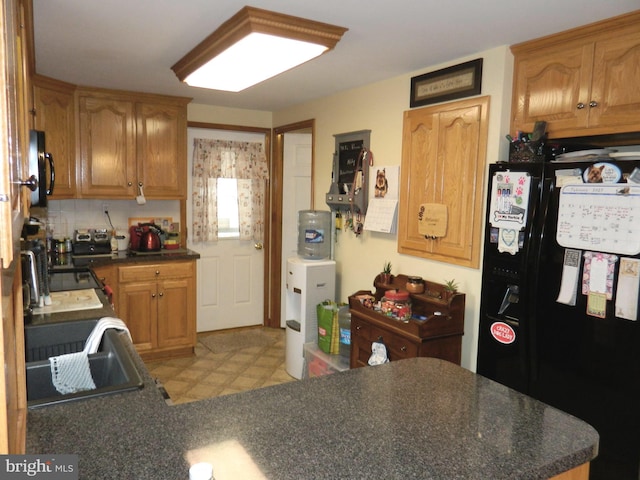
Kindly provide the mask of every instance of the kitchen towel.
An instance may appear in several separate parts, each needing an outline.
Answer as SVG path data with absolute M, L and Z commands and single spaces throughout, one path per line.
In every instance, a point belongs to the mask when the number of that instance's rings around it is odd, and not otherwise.
M 90 369 L 88 355 L 84 352 L 78 352 L 49 358 L 52 376 L 52 382 L 57 391 L 62 394 L 71 394 L 79 391 L 92 390 L 96 388 Z
M 104 317 L 99 320 L 86 341 L 84 348 L 84 353 L 88 355 L 97 352 L 99 347 L 105 330 L 112 328 L 125 331 L 131 340 L 130 333 L 124 322 L 121 319 L 113 317 Z

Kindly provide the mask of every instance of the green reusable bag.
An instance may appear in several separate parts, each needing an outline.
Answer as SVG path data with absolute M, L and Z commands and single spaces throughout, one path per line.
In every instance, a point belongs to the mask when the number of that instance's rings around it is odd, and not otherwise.
M 318 346 L 324 353 L 332 353 L 331 350 L 333 335 L 335 334 L 334 321 L 337 326 L 337 303 L 327 300 L 317 305 L 318 342 Z

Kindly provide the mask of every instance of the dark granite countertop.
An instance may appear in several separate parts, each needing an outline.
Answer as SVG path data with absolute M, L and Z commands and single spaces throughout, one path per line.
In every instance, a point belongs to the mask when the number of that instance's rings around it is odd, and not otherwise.
M 157 252 L 144 252 L 122 251 L 115 252 L 111 254 L 78 256 L 74 257 L 69 254 L 65 257 L 66 261 L 62 264 L 58 264 L 53 267 L 54 270 L 66 270 L 79 267 L 84 267 L 101 266 L 111 264 L 144 263 L 153 263 L 169 261 L 194 260 L 201 258 L 198 252 L 188 249 L 179 249 L 171 250 L 163 249 Z
M 146 384 L 143 390 L 28 411 L 27 454 L 78 453 L 80 479 L 187 479 L 188 465 L 205 459 L 213 463 L 215 480 L 256 478 L 264 480 L 409 478 L 424 479 L 545 479 L 589 461 L 597 455 L 598 433 L 584 422 L 451 363 L 433 358 L 409 359 L 175 406 L 167 405 L 136 354 Z

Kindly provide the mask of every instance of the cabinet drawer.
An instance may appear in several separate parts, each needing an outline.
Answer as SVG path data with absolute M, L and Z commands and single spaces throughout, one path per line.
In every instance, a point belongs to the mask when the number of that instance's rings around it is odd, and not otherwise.
M 361 337 L 367 340 L 371 340 L 371 326 L 366 322 L 352 315 L 351 330 L 352 336 L 356 336 Z
M 387 349 L 390 360 L 397 360 L 407 358 L 416 357 L 418 354 L 418 345 L 405 338 L 395 335 L 389 332 L 375 327 L 371 327 L 372 340 L 377 340 L 381 338 Z
M 124 266 L 119 268 L 119 282 L 148 281 L 161 280 L 171 278 L 191 277 L 193 274 L 193 267 L 192 262 L 165 262 L 167 263 Z

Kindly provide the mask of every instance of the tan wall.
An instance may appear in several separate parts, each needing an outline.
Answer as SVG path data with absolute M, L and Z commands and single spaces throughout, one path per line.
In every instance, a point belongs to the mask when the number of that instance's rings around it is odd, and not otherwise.
M 371 147 L 376 165 L 400 165 L 401 160 L 403 112 L 409 108 L 410 81 L 411 77 L 480 57 L 484 58 L 482 94 L 491 96 L 489 136 L 487 158 L 489 163 L 506 158 L 508 145 L 504 138 L 509 129 L 509 120 L 513 59 L 507 45 L 383 81 L 276 112 L 253 111 L 201 105 L 189 105 L 188 119 L 194 121 L 264 127 L 278 127 L 313 118 L 316 122 L 315 141 L 314 200 L 316 209 L 329 210 L 324 200 L 330 184 L 335 134 L 361 130 L 371 130 Z M 348 296 L 359 289 L 372 289 L 372 282 L 386 260 L 392 261 L 394 272 L 421 276 L 426 279 L 441 283 L 446 279 L 455 279 L 466 296 L 465 331 L 463 342 L 462 365 L 475 371 L 477 346 L 477 337 L 481 284 L 481 270 L 465 268 L 397 253 L 396 235 L 366 232 L 359 237 L 347 232 L 338 232 L 336 248 L 338 300 L 346 301 Z
M 315 192 L 315 209 L 328 209 L 324 197 L 330 184 L 335 134 L 367 129 L 371 130 L 371 147 L 376 165 L 399 165 L 401 161 L 403 111 L 409 110 L 410 78 L 414 76 L 480 57 L 484 59 L 483 70 L 482 95 L 490 95 L 490 121 L 487 157 L 489 163 L 506 158 L 508 146 L 504 136 L 508 133 L 513 59 L 508 47 L 504 46 L 388 80 L 338 94 L 274 113 L 273 123 L 275 127 L 310 118 L 316 119 L 314 184 Z M 465 268 L 397 253 L 397 235 L 366 232 L 359 237 L 347 232 L 339 232 L 336 249 L 338 297 L 345 301 L 349 295 L 360 289 L 372 289 L 373 279 L 380 271 L 385 260 L 391 261 L 395 273 L 419 275 L 426 279 L 442 283 L 446 279 L 456 278 L 466 296 L 465 328 L 462 359 L 462 365 L 475 371 L 477 337 L 481 283 L 481 270 Z
M 272 112 L 263 111 L 240 109 L 192 103 L 188 105 L 188 121 L 245 126 L 264 128 L 272 128 Z

